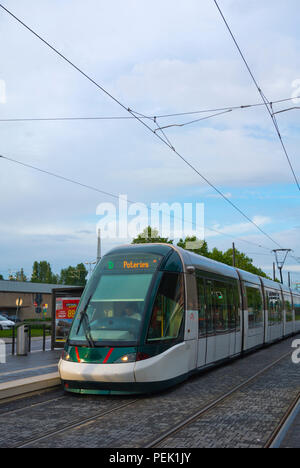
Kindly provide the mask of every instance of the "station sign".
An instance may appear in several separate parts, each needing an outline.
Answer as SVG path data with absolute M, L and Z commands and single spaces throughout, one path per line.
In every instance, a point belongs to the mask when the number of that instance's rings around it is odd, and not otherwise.
M 65 342 L 71 327 L 76 310 L 80 300 L 79 298 L 70 297 L 68 298 L 56 298 L 56 306 L 55 329 L 55 341 Z

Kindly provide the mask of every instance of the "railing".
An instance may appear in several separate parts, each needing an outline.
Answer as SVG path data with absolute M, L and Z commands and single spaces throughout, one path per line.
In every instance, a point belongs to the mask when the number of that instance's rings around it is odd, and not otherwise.
M 31 352 L 32 330 L 33 326 L 35 329 L 38 324 L 43 331 L 42 338 L 42 351 L 46 351 L 46 343 L 47 333 L 46 335 L 47 330 L 51 329 L 51 325 L 49 328 L 49 324 L 44 323 L 46 322 L 41 323 L 37 322 L 38 323 L 31 324 L 24 322 L 20 323 L 19 323 L 13 327 L 12 328 L 12 355 L 14 355 L 16 350 L 16 348 L 17 328 L 22 325 L 26 324 L 28 328 L 28 352 Z

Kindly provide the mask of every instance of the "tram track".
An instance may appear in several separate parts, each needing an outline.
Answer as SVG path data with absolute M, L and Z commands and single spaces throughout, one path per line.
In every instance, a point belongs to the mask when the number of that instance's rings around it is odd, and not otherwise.
M 175 434 L 199 419 L 231 397 L 240 390 L 248 386 L 265 373 L 274 367 L 291 354 L 291 351 L 285 353 L 275 360 L 267 365 L 256 373 L 239 384 L 230 389 L 221 395 L 210 401 L 207 399 L 203 406 L 195 410 L 176 425 L 168 429 L 159 435 L 151 439 L 150 438 L 142 443 L 137 442 L 136 447 L 151 448 L 159 447 L 161 443 L 165 442 Z M 70 421 L 59 426 L 59 429 L 55 428 L 41 433 L 40 435 L 26 438 L 14 444 L 9 444 L 9 448 L 23 448 L 34 445 L 63 433 L 70 432 L 75 429 L 86 424 L 95 422 L 100 419 L 106 416 L 114 414 L 144 400 L 138 399 L 123 402 L 117 406 L 108 408 L 102 408 L 101 411 L 97 411 L 84 418 L 74 418 Z M 47 405 L 63 399 L 69 399 L 68 395 L 57 396 L 44 401 L 34 402 L 26 406 L 4 412 L 0 416 L 1 417 L 16 413 L 22 414 L 22 411 L 26 411 Z
M 13 445 L 9 446 L 9 448 L 25 448 L 31 445 L 39 442 L 50 437 L 58 435 L 66 431 L 71 430 L 93 421 L 99 419 L 112 413 L 116 412 L 134 404 L 137 400 L 132 401 L 128 402 L 118 406 L 119 407 L 112 408 L 108 410 L 95 413 L 89 417 L 71 421 L 66 424 L 58 429 L 49 431 L 38 437 L 34 437 L 20 443 Z
M 28 405 L 13 409 L 0 413 L 0 418 L 14 414 L 20 413 L 23 411 L 28 410 L 48 404 L 54 402 L 56 402 L 65 398 L 67 396 L 63 395 L 57 397 L 48 399 L 40 402 L 34 403 L 32 403 Z M 8 402 L 9 403 L 18 401 L 22 398 L 24 398 L 24 396 L 20 397 L 21 396 L 18 396 L 14 398 L 9 398 L 3 402 L 1 402 L 2 405 Z M 29 395 L 26 395 L 26 398 L 34 396 L 39 395 L 43 392 L 39 391 L 36 391 Z M 42 393 L 46 393 L 47 391 L 51 391 L 52 389 L 50 390 L 46 390 Z M 0 408 L 1 410 L 1 405 Z
M 210 402 L 206 405 L 191 415 L 187 417 L 175 426 L 162 434 L 158 437 L 146 443 L 142 448 L 159 448 L 161 443 L 165 442 L 179 432 L 191 424 L 195 422 L 217 407 L 236 393 L 251 384 L 260 377 L 278 364 L 292 353 L 289 351 L 272 363 L 265 367 L 247 380 L 236 386 L 221 396 Z M 295 406 L 295 401 L 288 410 L 286 417 L 283 422 L 284 423 L 286 419 L 289 415 Z M 279 431 L 282 426 L 282 424 L 280 424 Z M 277 430 L 275 436 L 278 432 Z
M 278 425 L 266 443 L 265 442 L 264 448 L 279 448 L 282 441 L 291 424 L 294 417 L 299 411 L 300 407 L 300 392 L 290 405 L 288 409 L 280 421 Z

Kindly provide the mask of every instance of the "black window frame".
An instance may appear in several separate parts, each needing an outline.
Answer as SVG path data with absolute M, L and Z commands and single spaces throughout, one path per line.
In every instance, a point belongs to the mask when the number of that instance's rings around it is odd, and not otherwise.
M 260 328 L 264 328 L 265 324 L 264 307 L 264 298 L 263 291 L 261 285 L 245 281 L 244 280 L 243 285 L 243 286 L 245 294 L 246 305 L 246 309 L 248 312 L 248 329 L 251 330 Z M 248 289 L 251 289 L 259 291 L 261 300 L 261 310 L 260 312 L 261 320 L 257 320 L 258 313 L 254 313 L 255 320 L 253 321 L 249 321 L 250 314 L 249 313 L 249 304 Z
M 198 307 L 198 338 L 201 338 L 231 333 L 237 333 L 241 331 L 241 324 L 240 311 L 242 305 L 240 291 L 240 282 L 238 278 L 230 278 L 217 275 L 212 275 L 206 274 L 202 270 L 196 269 L 195 275 L 196 279 L 196 284 Z M 218 292 L 218 288 L 215 283 L 222 283 L 222 289 L 225 285 L 227 298 L 229 297 L 228 290 L 230 287 L 230 295 L 234 303 L 231 305 L 227 299 L 227 327 L 217 328 L 216 323 L 217 314 L 216 313 L 216 293 Z M 200 279 L 203 285 L 205 302 L 204 306 L 205 314 L 205 327 L 200 327 L 200 318 L 203 319 L 203 310 L 200 315 L 200 307 L 198 283 Z M 208 294 L 207 287 L 210 283 L 211 286 L 210 291 Z M 213 299 L 209 302 L 208 300 L 209 295 Z M 231 319 L 234 315 L 234 320 Z M 210 309 L 208 314 L 208 308 Z M 233 322 L 235 326 L 232 326 Z
M 186 309 L 186 295 L 185 274 L 181 272 L 175 271 L 168 271 L 162 270 L 164 271 L 160 271 L 161 275 L 157 289 L 151 305 L 151 312 L 149 316 L 147 329 L 145 336 L 145 344 L 154 346 L 159 345 L 167 345 L 168 348 L 173 346 L 176 344 L 183 342 L 184 338 L 185 323 Z M 149 339 L 149 334 L 153 312 L 157 298 L 159 293 L 160 287 L 165 275 L 175 275 L 182 280 L 182 284 L 183 290 L 182 294 L 183 304 L 183 314 L 179 331 L 177 337 L 173 338 Z

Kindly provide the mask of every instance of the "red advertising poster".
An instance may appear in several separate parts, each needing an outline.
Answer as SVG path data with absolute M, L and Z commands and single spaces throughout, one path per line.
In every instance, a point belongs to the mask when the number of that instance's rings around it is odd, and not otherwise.
M 66 341 L 77 307 L 80 301 L 80 298 L 56 298 L 56 306 L 55 329 L 55 341 L 59 341 L 61 342 Z

